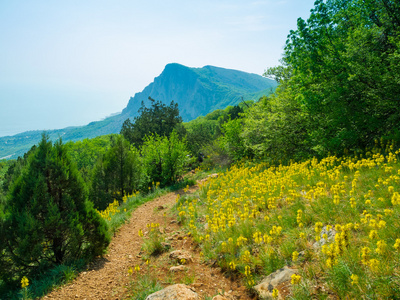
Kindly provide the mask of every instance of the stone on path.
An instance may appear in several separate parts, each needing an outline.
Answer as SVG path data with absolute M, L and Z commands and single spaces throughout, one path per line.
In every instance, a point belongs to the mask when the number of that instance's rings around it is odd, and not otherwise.
M 272 292 L 274 288 L 283 283 L 291 280 L 291 276 L 299 272 L 295 269 L 291 269 L 286 266 L 272 273 L 265 278 L 257 285 L 252 288 L 257 292 L 257 293 L 260 299 L 272 299 Z
M 170 258 L 178 261 L 179 263 L 184 264 L 191 262 L 193 262 L 193 261 L 192 257 L 188 251 L 182 250 L 174 250 L 176 251 L 172 251 L 169 255 Z
M 233 300 L 236 298 L 232 297 L 234 296 L 228 295 L 226 292 L 225 295 L 218 295 L 213 297 L 212 300 Z
M 200 298 L 198 294 L 189 289 L 186 285 L 182 284 L 177 284 L 169 286 L 168 287 L 152 294 L 147 297 L 146 300 L 199 300 Z
M 169 269 L 170 272 L 177 272 L 186 271 L 187 269 L 188 268 L 183 265 L 178 265 L 180 266 L 174 266 Z

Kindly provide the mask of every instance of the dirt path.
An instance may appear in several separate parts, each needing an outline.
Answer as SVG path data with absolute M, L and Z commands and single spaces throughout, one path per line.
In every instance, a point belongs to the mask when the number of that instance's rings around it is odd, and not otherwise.
M 132 214 L 130 221 L 122 226 L 118 232 L 113 238 L 107 253 L 103 258 L 99 258 L 90 265 L 87 271 L 81 273 L 73 282 L 58 289 L 47 295 L 43 299 L 129 299 L 131 294 L 131 285 L 135 283 L 135 274 L 129 276 L 128 269 L 138 265 L 142 265 L 142 271 L 146 267 L 141 256 L 141 247 L 144 240 L 138 236 L 138 232 L 141 228 L 145 233 L 147 229 L 146 225 L 152 223 L 159 223 L 161 229 L 165 235 L 170 237 L 171 250 L 183 249 L 189 251 L 193 258 L 193 263 L 187 264 L 188 270 L 183 274 L 173 274 L 169 273 L 168 252 L 151 261 L 149 265 L 158 266 L 154 272 L 164 287 L 174 283 L 182 283 L 182 280 L 191 286 L 199 295 L 211 297 L 225 292 L 233 299 L 249 299 L 245 292 L 245 288 L 224 277 L 218 268 L 212 268 L 202 263 L 199 254 L 199 249 L 195 247 L 189 237 L 183 237 L 179 227 L 167 211 L 174 205 L 178 193 L 184 193 L 180 191 L 162 196 L 137 208 Z M 187 193 L 193 192 L 199 187 L 194 186 Z

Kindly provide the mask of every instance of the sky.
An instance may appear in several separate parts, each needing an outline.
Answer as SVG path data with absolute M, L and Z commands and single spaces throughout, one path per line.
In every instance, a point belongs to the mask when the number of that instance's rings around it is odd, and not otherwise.
M 307 18 L 315 0 L 197 0 L 146 1 L 128 0 L 68 0 L 64 1 L 40 0 L 0 0 L 0 136 L 12 135 L 29 130 L 47 130 L 82 125 L 104 118 L 125 108 L 131 96 L 141 91 L 162 72 L 166 64 L 175 62 L 191 67 L 210 65 L 262 75 L 268 67 L 278 66 L 289 30 L 296 29 L 297 17 Z

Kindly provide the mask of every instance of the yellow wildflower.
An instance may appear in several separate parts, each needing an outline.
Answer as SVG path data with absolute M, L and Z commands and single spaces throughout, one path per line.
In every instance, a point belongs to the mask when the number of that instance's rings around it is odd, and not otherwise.
M 354 285 L 358 284 L 359 277 L 357 275 L 353 274 L 350 276 L 350 277 L 352 281 L 351 284 Z
M 376 259 L 371 259 L 368 264 L 372 272 L 377 272 L 379 268 L 379 264 L 380 264 L 378 260 Z
M 292 254 L 292 261 L 294 261 L 294 262 L 298 260 L 299 253 L 296 251 L 295 250 Z
M 274 288 L 272 292 L 272 297 L 275 299 L 277 299 L 279 295 L 279 291 L 278 290 Z
M 376 253 L 381 255 L 385 253 L 384 252 L 386 248 L 387 245 L 385 241 L 381 240 L 380 239 L 377 243 L 377 248 L 375 250 Z
M 396 249 L 394 250 L 398 250 L 400 247 L 400 239 L 396 239 L 396 241 L 393 247 Z
M 300 275 L 294 274 L 291 276 L 291 283 L 292 285 L 300 283 L 302 277 Z
M 251 275 L 251 273 L 250 266 L 246 265 L 245 268 L 245 276 L 247 277 Z
M 372 239 L 378 238 L 378 235 L 376 230 L 371 230 L 369 234 L 369 238 Z
M 29 281 L 27 277 L 25 276 L 23 276 L 21 280 L 21 287 L 24 288 L 28 286 L 29 285 Z

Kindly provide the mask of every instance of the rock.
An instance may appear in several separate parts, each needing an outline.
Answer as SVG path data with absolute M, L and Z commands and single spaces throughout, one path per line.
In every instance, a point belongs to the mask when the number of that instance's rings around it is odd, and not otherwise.
M 233 298 L 232 296 L 228 296 L 224 295 L 225 296 L 219 295 L 215 296 L 211 299 L 214 300 L 232 300 Z
M 326 226 L 324 226 L 321 231 L 320 236 L 321 237 L 320 241 L 316 241 L 313 245 L 314 248 L 317 249 L 329 242 L 329 243 L 334 241 L 336 233 L 336 230 L 332 228 L 328 231 Z M 326 241 L 323 237 L 324 234 L 327 234 L 327 239 Z
M 147 297 L 146 300 L 199 300 L 200 298 L 198 294 L 189 289 L 186 285 L 182 284 L 177 284 L 169 286 L 168 287 L 152 294 Z
M 174 266 L 169 269 L 170 272 L 175 272 L 186 271 L 187 269 L 184 265 L 180 265 L 178 266 Z
M 190 263 L 188 262 L 193 262 L 192 255 L 191 257 L 190 253 L 184 250 L 174 250 L 176 251 L 172 251 L 169 255 L 170 258 L 178 261 L 179 263 L 183 264 Z M 184 263 L 183 262 L 184 259 Z
M 260 299 L 272 299 L 272 292 L 274 288 L 283 283 L 291 280 L 291 276 L 299 272 L 295 269 L 291 269 L 286 266 L 285 267 L 278 270 L 272 273 L 265 278 L 257 285 L 253 287 Z
M 219 289 L 218 292 L 219 294 L 213 297 L 212 300 L 235 300 L 235 298 L 233 295 L 229 294 L 233 292 L 231 290 L 230 292 L 230 293 L 225 292 L 226 293 L 222 293 L 222 290 Z
M 218 178 L 219 174 L 217 173 L 213 173 L 215 174 L 208 175 L 208 178 Z

